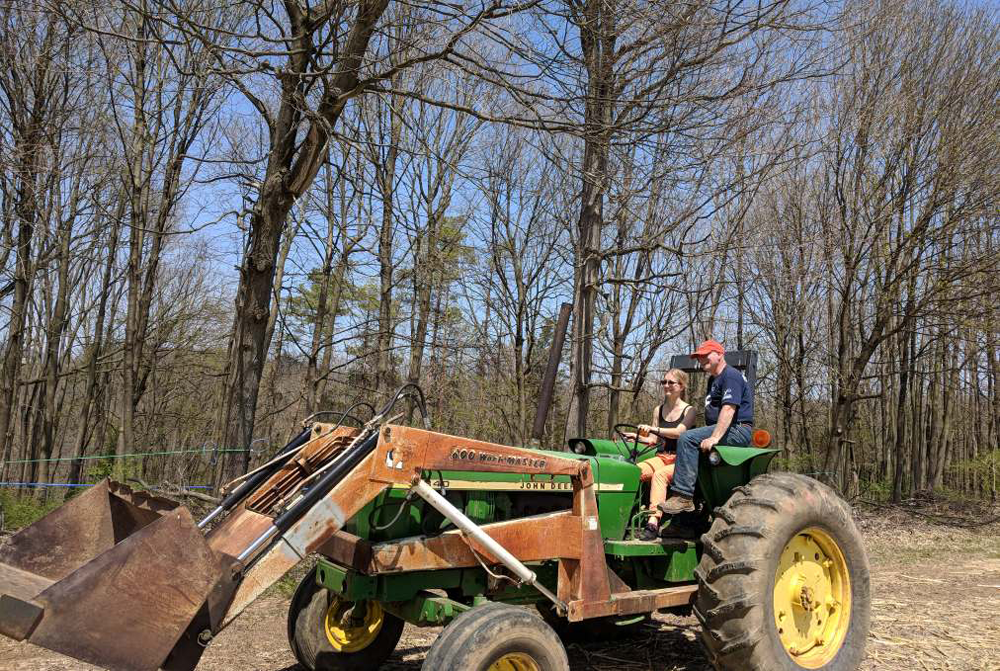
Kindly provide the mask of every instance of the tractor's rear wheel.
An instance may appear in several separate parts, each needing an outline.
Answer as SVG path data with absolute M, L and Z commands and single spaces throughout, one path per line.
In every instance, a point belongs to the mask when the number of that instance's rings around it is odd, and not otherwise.
M 421 668 L 425 671 L 570 671 L 565 649 L 555 632 L 538 617 L 523 608 L 497 603 L 490 603 L 462 613 L 445 628 L 430 649 Z
M 848 505 L 829 488 L 810 477 L 792 474 L 765 474 L 736 489 L 728 502 L 716 510 L 716 517 L 709 531 L 702 537 L 704 552 L 696 574 L 699 586 L 694 612 L 703 626 L 702 642 L 717 671 L 799 671 L 803 670 L 854 671 L 862 661 L 870 619 L 870 592 L 868 560 Z
M 315 570 L 307 574 L 300 583 L 291 601 L 288 618 L 289 643 L 298 662 L 309 671 L 362 671 L 376 669 L 394 650 L 401 636 L 404 624 L 402 620 L 383 610 L 377 601 L 356 602 L 345 600 L 316 584 Z

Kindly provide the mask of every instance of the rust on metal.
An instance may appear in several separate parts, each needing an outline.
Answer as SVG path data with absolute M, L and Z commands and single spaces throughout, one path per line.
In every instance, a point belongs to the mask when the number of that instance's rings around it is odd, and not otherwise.
M 234 557 L 224 555 L 221 559 L 222 569 L 221 574 L 201 608 L 187 627 L 162 665 L 163 671 L 192 671 L 197 665 L 206 648 L 205 632 L 213 633 L 218 631 L 239 584 L 240 575 L 238 563 Z
M 430 470 L 456 470 L 480 472 L 511 472 L 544 475 L 576 475 L 587 462 L 576 459 L 557 457 L 524 448 L 512 447 L 403 426 L 391 425 L 383 428 L 376 451 L 381 457 L 372 464 L 371 479 L 383 482 L 407 484 L 414 473 Z
M 638 590 L 612 595 L 609 599 L 601 601 L 591 601 L 579 600 L 569 602 L 568 621 L 575 622 L 591 618 L 613 615 L 628 615 L 654 611 L 660 608 L 683 606 L 692 602 L 697 591 L 697 585 L 692 584 L 655 590 Z
M 273 505 L 278 501 L 295 495 L 289 494 L 300 485 L 305 476 L 295 465 L 286 466 L 260 485 L 252 499 L 258 501 L 267 513 L 248 509 L 246 501 L 235 509 L 216 527 L 209 532 L 208 536 L 211 547 L 218 553 L 237 556 L 273 524 Z M 340 442 L 356 435 L 357 429 L 346 427 L 335 428 L 335 425 L 318 423 L 313 426 L 312 433 L 314 437 L 303 449 L 303 454 L 330 453 L 330 448 L 339 448 Z
M 178 508 L 143 528 L 40 593 L 34 600 L 45 609 L 43 616 L 29 639 L 32 643 L 116 671 L 155 671 L 164 661 L 174 644 L 199 610 L 220 576 L 222 566 L 185 508 Z
M 240 505 L 225 518 L 223 522 L 209 532 L 207 536 L 210 546 L 217 552 L 230 555 L 237 556 L 256 538 L 272 525 L 273 521 L 271 517 L 253 512 Z
M 610 587 L 613 594 L 617 594 L 631 591 L 631 589 L 609 566 L 607 569 L 608 578 Z
M 104 480 L 11 537 L 0 551 L 0 564 L 5 564 L 53 580 L 59 580 L 156 519 L 164 512 L 176 508 L 178 504 L 158 497 L 134 492 L 128 487 Z M 9 592 L 0 581 L 0 593 Z
M 372 559 L 372 546 L 370 542 L 357 536 L 341 531 L 335 531 L 330 537 L 318 547 L 317 552 L 345 567 L 349 567 L 362 572 L 369 572 Z
M 30 600 L 53 584 L 55 580 L 26 571 L 15 566 L 0 563 L 0 594 L 7 594 L 19 599 Z
M 294 457 L 250 496 L 246 503 L 246 509 L 265 515 L 277 515 L 279 507 L 290 502 L 303 486 L 305 480 L 334 455 L 349 445 L 358 430 L 348 427 L 341 427 L 332 431 L 323 432 L 321 425 L 313 429 L 314 438 L 305 444 Z
M 489 551 L 458 530 L 452 530 L 436 536 L 423 536 L 372 545 L 372 555 L 369 573 L 382 573 L 478 566 L 480 562 L 476 555 L 488 564 L 500 563 Z M 481 529 L 523 562 L 579 557 L 580 535 L 580 520 L 565 511 L 482 525 Z M 470 547 L 470 543 L 474 545 L 475 553 Z
M 286 532 L 281 540 L 268 547 L 250 559 L 253 563 L 238 588 L 219 628 L 225 628 L 257 597 L 309 553 L 318 551 L 341 527 L 323 511 L 334 506 L 340 520 L 349 520 L 374 498 L 386 488 L 386 483 L 371 481 L 368 476 L 372 469 L 372 462 L 380 456 L 377 450 L 364 458 L 319 504 L 309 511 Z
M 43 607 L 30 600 L 24 600 L 4 593 L 0 598 L 0 633 L 17 641 L 21 641 L 30 636 L 41 619 L 44 611 Z
M 581 519 L 580 559 L 566 559 L 559 562 L 557 592 L 559 598 L 566 603 L 573 601 L 605 601 L 610 598 L 611 590 L 600 528 L 593 476 L 588 462 L 580 462 L 584 465 L 578 476 L 572 478 L 574 491 L 573 500 L 573 514 Z

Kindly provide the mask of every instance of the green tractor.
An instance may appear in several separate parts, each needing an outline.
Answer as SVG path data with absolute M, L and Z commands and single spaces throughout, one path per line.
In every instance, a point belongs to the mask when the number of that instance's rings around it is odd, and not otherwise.
M 120 671 L 193 670 L 206 645 L 271 584 L 312 552 L 320 558 L 293 594 L 287 622 L 289 643 L 300 664 L 311 671 L 376 670 L 394 651 L 405 624 L 444 627 L 423 662 L 426 671 L 561 671 L 569 668 L 563 639 L 621 636 L 645 623 L 655 611 L 693 612 L 702 626 L 701 642 L 711 663 L 719 670 L 854 670 L 861 664 L 869 626 L 870 592 L 867 558 L 848 506 L 829 487 L 802 475 L 767 472 L 776 449 L 721 446 L 702 456 L 696 494 L 697 512 L 673 521 L 675 536 L 654 541 L 632 540 L 647 513 L 637 462 L 652 455 L 625 439 L 573 439 L 564 452 L 515 448 L 386 423 L 392 402 L 360 430 L 325 424 L 310 425 L 270 463 L 238 484 L 210 515 L 196 524 L 184 508 L 105 482 L 19 533 L 0 552 L 0 633 Z M 80 539 L 85 520 L 107 519 L 112 536 L 102 542 Z M 110 614 L 100 623 L 85 615 L 96 609 Z
M 702 642 L 711 662 L 720 670 L 855 669 L 861 662 L 868 630 L 870 601 L 867 558 L 848 506 L 828 487 L 803 475 L 766 473 L 776 450 L 721 446 L 702 458 L 698 482 L 699 511 L 673 523 L 682 525 L 678 537 L 701 531 L 699 539 L 630 540 L 645 514 L 635 455 L 622 456 L 623 441 L 580 439 L 569 442 L 573 450 L 592 467 L 606 565 L 614 583 L 648 594 L 651 607 L 657 594 L 675 596 L 660 607 L 682 613 L 694 612 L 702 626 Z M 621 634 L 647 621 L 652 610 L 569 621 L 538 589 L 491 565 L 394 572 L 372 572 L 323 556 L 299 586 L 289 610 L 289 641 L 301 665 L 315 671 L 376 668 L 394 649 L 405 621 L 417 626 L 447 626 L 427 656 L 423 669 L 568 669 L 560 637 L 602 638 Z M 573 507 L 570 477 L 539 480 L 528 475 L 447 470 L 427 474 L 445 498 L 479 526 L 553 513 Z M 373 500 L 344 530 L 366 540 L 367 552 L 377 555 L 407 538 L 435 536 L 455 527 L 434 507 L 407 502 L 408 487 L 393 488 Z M 528 564 L 549 591 L 557 590 L 559 558 Z M 541 626 L 532 614 L 514 606 L 534 604 L 551 629 Z

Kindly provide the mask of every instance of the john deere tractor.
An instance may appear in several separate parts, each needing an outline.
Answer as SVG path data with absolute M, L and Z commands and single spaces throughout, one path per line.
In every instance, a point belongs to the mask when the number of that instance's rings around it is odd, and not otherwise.
M 106 480 L 16 535 L 0 551 L 0 632 L 107 668 L 124 671 L 193 670 L 206 646 L 270 585 L 312 553 L 320 558 L 293 595 L 287 621 L 289 645 L 302 666 L 311 671 L 375 670 L 395 649 L 405 625 L 445 627 L 427 654 L 423 669 L 550 671 L 569 669 L 563 641 L 568 637 L 608 637 L 628 633 L 659 611 L 693 612 L 702 626 L 701 641 L 712 664 L 719 670 L 852 670 L 861 663 L 869 624 L 869 565 L 849 508 L 830 488 L 806 476 L 767 472 L 776 449 L 720 446 L 702 456 L 696 493 L 697 511 L 672 523 L 672 537 L 656 541 L 631 540 L 647 513 L 637 462 L 649 457 L 642 446 L 622 437 L 570 439 L 566 451 L 546 451 L 499 445 L 385 422 L 398 398 L 420 392 L 410 385 L 360 429 L 314 422 L 267 464 L 235 483 L 217 508 L 198 522 L 180 505 Z

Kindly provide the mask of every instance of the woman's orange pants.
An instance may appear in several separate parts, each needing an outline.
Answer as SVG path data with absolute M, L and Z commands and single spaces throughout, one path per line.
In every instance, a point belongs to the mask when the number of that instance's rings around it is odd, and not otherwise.
M 638 464 L 640 472 L 640 482 L 651 482 L 650 497 L 650 504 L 649 508 L 652 512 L 651 519 L 658 522 L 662 514 L 657 507 L 658 503 L 665 501 L 668 488 L 673 478 L 676 455 L 672 453 L 660 453 Z

